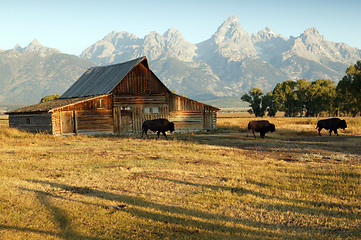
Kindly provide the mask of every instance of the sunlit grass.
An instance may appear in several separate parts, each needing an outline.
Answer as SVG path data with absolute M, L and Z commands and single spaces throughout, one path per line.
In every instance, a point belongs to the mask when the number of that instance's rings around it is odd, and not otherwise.
M 309 136 L 318 134 L 318 130 L 316 129 L 317 123 L 320 119 L 325 119 L 326 117 L 319 118 L 309 117 L 286 118 L 281 116 L 281 114 L 277 115 L 277 117 L 272 117 L 256 118 L 249 115 L 249 113 L 243 112 L 237 112 L 233 113 L 222 113 L 218 114 L 217 125 L 222 128 L 226 128 L 230 130 L 243 132 L 247 131 L 248 122 L 252 120 L 267 120 L 272 123 L 276 125 L 276 134 L 288 136 Z M 351 135 L 361 135 L 361 117 L 339 117 L 346 120 L 348 126 L 345 130 L 339 129 L 339 133 Z M 321 134 L 325 135 L 329 134 L 327 130 L 322 130 Z
M 276 124 L 276 133 L 267 134 L 265 139 L 246 137 L 246 127 L 251 117 L 218 119 L 219 130 L 201 134 L 171 134 L 168 141 L 161 138 L 139 139 L 139 135 L 127 137 L 107 136 L 92 137 L 84 136 L 56 137 L 44 134 L 33 134 L 11 129 L 4 125 L 0 126 L 0 232 L 0 239 L 361 239 L 361 191 L 360 187 L 361 171 L 361 139 L 358 132 L 360 118 L 348 119 L 349 131 L 340 131 L 340 137 L 318 136 L 315 127 L 318 119 L 284 118 L 279 117 L 267 119 Z

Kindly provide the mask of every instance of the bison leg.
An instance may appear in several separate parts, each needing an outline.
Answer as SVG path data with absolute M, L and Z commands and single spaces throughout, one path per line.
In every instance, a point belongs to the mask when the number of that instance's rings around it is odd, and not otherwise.
M 265 133 L 266 132 L 262 131 L 260 133 L 261 138 L 264 138 L 265 137 Z
M 148 139 L 147 130 L 149 129 L 143 129 L 141 137 L 142 139 L 143 135 L 144 133 Z
M 160 135 L 160 131 L 158 131 L 157 133 L 157 137 L 158 139 Z
M 336 128 L 334 131 L 334 133 L 338 136 L 339 136 Z
M 330 135 L 330 137 L 333 130 L 332 129 L 329 131 Z
M 165 137 L 167 140 L 167 136 L 165 131 L 162 132 L 162 133 Z
M 321 133 L 322 128 L 320 128 L 318 129 L 319 133 L 319 136 L 321 136 L 320 131 Z
M 254 129 L 252 129 L 252 132 L 254 136 L 254 138 L 256 138 Z

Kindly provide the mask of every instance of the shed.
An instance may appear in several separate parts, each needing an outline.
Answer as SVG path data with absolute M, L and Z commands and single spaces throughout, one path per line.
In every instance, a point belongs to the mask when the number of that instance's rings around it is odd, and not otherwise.
M 215 129 L 218 108 L 172 93 L 158 78 L 150 69 L 147 58 L 142 57 L 123 63 L 89 68 L 59 99 L 33 105 L 7 112 L 9 116 L 9 126 L 33 132 L 45 132 L 56 135 L 111 133 L 115 134 L 140 132 L 143 121 L 158 118 L 166 118 L 174 123 L 176 132 L 194 131 L 206 129 Z

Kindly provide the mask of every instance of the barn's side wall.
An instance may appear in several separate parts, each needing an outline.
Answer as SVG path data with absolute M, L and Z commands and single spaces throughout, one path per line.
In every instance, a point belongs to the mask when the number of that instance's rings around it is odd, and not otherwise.
M 114 126 L 113 125 L 112 97 L 111 95 L 107 95 L 88 100 L 71 105 L 60 108 L 53 111 L 53 116 L 52 120 L 53 124 L 53 134 L 57 135 L 76 134 L 86 134 L 109 133 L 113 133 Z
M 32 132 L 43 132 L 52 134 L 52 115 L 48 113 L 32 113 L 26 114 L 9 114 L 9 127 L 14 128 L 12 127 Z
M 205 129 L 210 130 L 216 128 L 216 117 L 217 111 L 212 107 L 176 94 L 169 94 L 169 120 L 175 123 L 175 129 L 178 131 L 195 131 Z

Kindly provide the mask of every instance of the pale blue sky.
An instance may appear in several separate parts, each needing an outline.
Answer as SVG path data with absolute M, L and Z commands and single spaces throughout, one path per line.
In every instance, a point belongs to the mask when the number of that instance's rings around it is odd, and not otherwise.
M 252 34 L 268 26 L 285 37 L 298 36 L 310 27 L 316 27 L 328 40 L 336 42 L 343 42 L 353 47 L 361 48 L 361 0 L 259 0 L 255 1 L 231 0 L 152 0 L 123 1 L 107 0 L 64 0 L 60 1 L 42 0 L 16 0 L 12 1 L 0 1 L 1 12 L 0 17 L 1 30 L 0 49 L 4 50 L 11 49 L 17 44 L 24 48 L 35 38 L 44 46 L 56 48 L 65 53 L 78 55 L 89 46 L 102 38 L 111 31 L 126 31 L 134 34 L 141 38 L 153 31 L 163 34 L 168 28 L 176 28 L 181 32 L 186 40 L 192 43 L 198 43 L 209 38 L 225 20 L 234 15 L 238 17 L 243 29 Z

